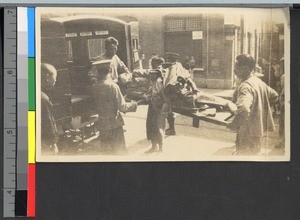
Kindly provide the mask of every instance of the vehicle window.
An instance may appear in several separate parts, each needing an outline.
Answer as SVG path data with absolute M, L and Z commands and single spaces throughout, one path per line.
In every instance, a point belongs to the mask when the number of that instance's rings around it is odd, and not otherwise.
M 105 52 L 105 47 L 104 40 L 106 39 L 101 39 L 102 38 L 98 39 L 88 39 L 88 43 L 89 59 L 91 60 L 95 59 L 95 58 Z
M 68 58 L 68 61 L 73 61 L 73 56 L 72 41 L 70 40 L 68 40 L 67 43 Z

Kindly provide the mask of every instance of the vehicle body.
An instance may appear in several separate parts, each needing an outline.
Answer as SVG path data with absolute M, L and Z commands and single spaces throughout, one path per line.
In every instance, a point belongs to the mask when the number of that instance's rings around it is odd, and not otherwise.
M 105 52 L 104 41 L 109 36 L 115 37 L 119 42 L 119 46 L 117 54 L 132 72 L 134 62 L 133 57 L 130 24 L 122 20 L 110 17 L 94 15 L 76 15 L 74 16 L 47 18 L 42 18 L 41 23 L 41 62 L 49 63 L 55 66 L 58 72 L 56 85 L 49 95 L 53 103 L 54 116 L 57 124 L 63 132 L 69 129 L 83 129 L 87 126 L 96 121 L 94 105 L 91 95 L 91 85 L 88 78 L 88 73 L 94 58 Z

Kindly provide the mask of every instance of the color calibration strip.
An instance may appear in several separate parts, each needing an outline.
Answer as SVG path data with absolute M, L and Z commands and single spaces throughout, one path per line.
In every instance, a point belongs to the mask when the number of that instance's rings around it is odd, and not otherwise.
M 27 208 L 28 168 L 27 163 L 28 165 L 28 121 L 27 117 L 28 83 L 27 60 L 27 8 L 21 7 L 17 9 L 17 106 L 16 110 L 17 114 L 17 137 L 16 172 L 16 192 L 15 201 L 16 199 L 15 214 L 17 216 L 27 216 Z
M 4 54 L 3 63 L 3 133 L 3 217 L 15 217 L 15 209 L 16 203 L 15 199 L 16 185 L 16 162 L 17 140 L 17 123 L 16 125 L 17 117 L 16 109 L 17 101 L 17 67 L 16 63 L 17 55 L 17 15 L 16 8 L 5 8 L 4 10 L 3 47 L 3 56 Z
M 4 145 L 3 158 L 3 217 L 35 217 L 35 9 L 22 7 L 9 7 L 4 9 L 3 48 L 4 61 L 3 64 L 3 107 L 4 105 L 3 114 L 3 147 Z
M 35 98 L 35 40 L 35 8 L 27 8 L 28 30 L 28 189 L 27 212 L 27 217 L 35 217 L 35 148 L 36 150 L 35 144 L 36 138 L 35 129 L 36 125 L 35 120 L 35 105 L 36 107 Z

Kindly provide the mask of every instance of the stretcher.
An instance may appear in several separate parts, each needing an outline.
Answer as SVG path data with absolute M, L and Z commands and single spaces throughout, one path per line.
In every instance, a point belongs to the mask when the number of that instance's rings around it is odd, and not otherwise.
M 207 114 L 207 110 L 201 111 L 197 110 L 199 109 L 194 109 L 193 111 L 183 108 L 174 108 L 173 111 L 175 113 L 189 117 L 191 117 L 193 120 L 193 127 L 198 128 L 199 128 L 200 124 L 200 120 L 215 124 L 223 126 L 227 126 L 228 122 L 229 124 L 233 118 L 233 113 L 226 111 L 215 112 L 215 113 L 216 114 L 212 115 Z

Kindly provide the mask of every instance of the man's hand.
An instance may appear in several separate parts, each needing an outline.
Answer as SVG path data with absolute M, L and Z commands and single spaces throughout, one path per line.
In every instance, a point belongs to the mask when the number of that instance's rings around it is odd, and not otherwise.
M 143 98 L 145 102 L 149 102 L 150 100 L 150 96 L 146 94 L 145 95 L 144 93 Z
M 196 94 L 201 91 L 198 89 L 193 89 L 193 94 Z
M 230 112 L 235 113 L 237 111 L 237 107 L 233 102 L 229 101 L 226 103 L 226 106 Z
M 237 122 L 236 124 L 233 120 L 231 123 L 230 121 L 229 125 L 228 123 L 226 127 L 231 130 L 236 131 L 238 128 Z

